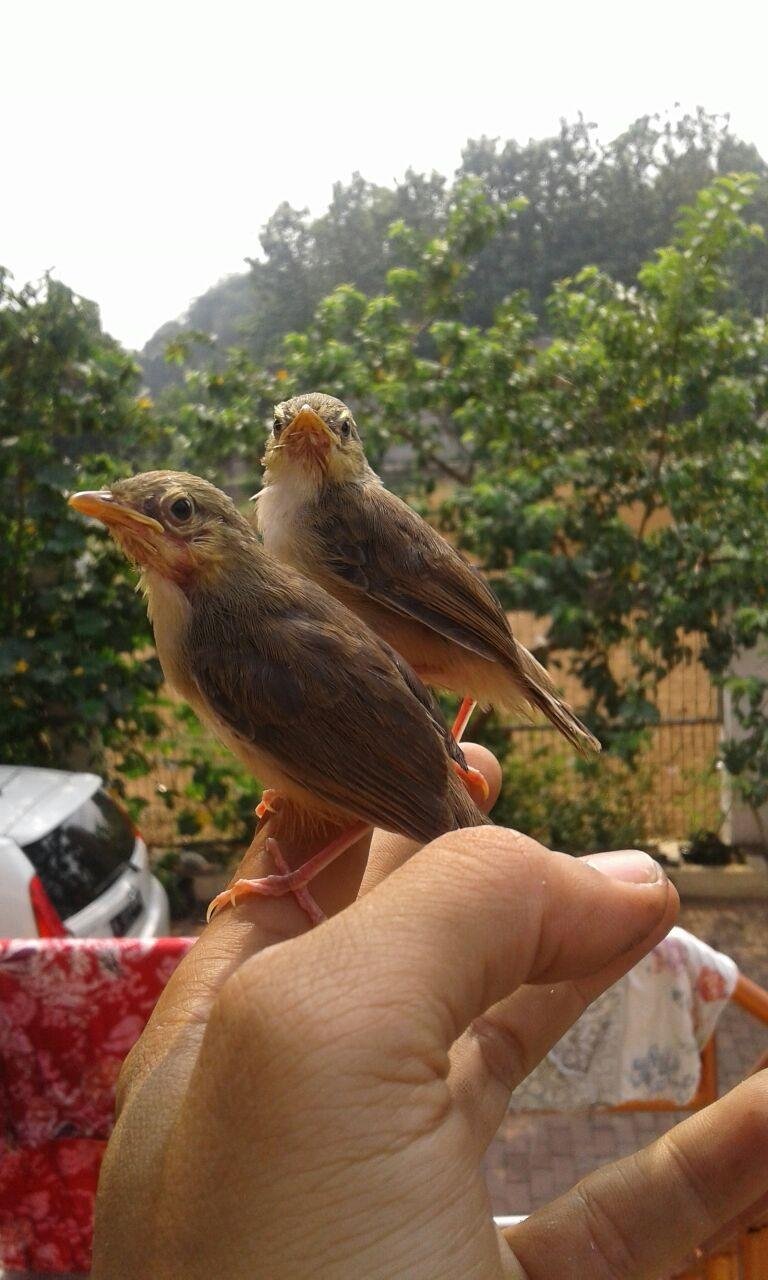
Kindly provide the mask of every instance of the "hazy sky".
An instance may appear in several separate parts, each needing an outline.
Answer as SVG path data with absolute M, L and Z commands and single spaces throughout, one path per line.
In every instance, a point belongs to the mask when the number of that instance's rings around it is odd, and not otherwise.
M 559 118 L 583 111 L 607 140 L 640 114 L 681 105 L 731 113 L 733 129 L 768 155 L 768 98 L 765 67 L 768 7 L 764 0 L 598 3 L 592 0 L 530 4 L 417 0 L 237 3 L 164 0 L 0 0 L 0 108 L 3 125 L 3 189 L 0 204 L 0 260 L 21 282 L 47 269 L 101 305 L 105 327 L 130 346 L 140 346 L 161 323 L 183 312 L 193 298 L 258 251 L 258 230 L 280 200 L 321 212 L 334 182 L 359 170 L 369 179 L 390 183 L 409 166 L 452 174 L 466 138 L 483 134 L 524 140 L 556 130 Z

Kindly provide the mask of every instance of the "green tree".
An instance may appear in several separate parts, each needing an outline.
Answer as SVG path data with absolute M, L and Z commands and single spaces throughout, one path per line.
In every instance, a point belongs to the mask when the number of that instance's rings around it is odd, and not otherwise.
M 138 369 L 116 343 L 102 334 L 97 308 L 51 278 L 14 291 L 7 272 L 0 270 L 0 702 L 0 757 L 3 761 L 64 767 L 103 766 L 107 748 L 122 753 L 122 768 L 129 773 L 145 768 L 137 743 L 159 727 L 154 705 L 160 675 L 156 660 L 147 654 L 149 636 L 144 607 L 131 590 L 125 564 L 102 533 L 93 536 L 86 523 L 67 508 L 66 496 L 76 488 L 101 487 L 111 476 L 142 465 L 163 448 L 148 402 L 138 396 Z
M 768 798 L 768 725 L 763 681 L 733 681 L 728 672 L 733 656 L 768 632 L 764 577 L 768 554 L 764 501 L 768 464 L 768 335 L 765 320 L 734 304 L 734 272 L 761 232 L 746 219 L 760 179 L 739 175 L 718 177 L 681 213 L 673 241 L 642 266 L 630 285 L 593 266 L 556 286 L 547 304 L 548 341 L 543 342 L 524 294 L 500 303 L 490 325 L 468 324 L 463 319 L 477 261 L 528 216 L 527 206 L 488 201 L 476 183 L 455 188 L 439 236 L 423 235 L 399 221 L 390 230 L 397 261 L 377 295 L 342 285 L 320 303 L 306 332 L 287 336 L 279 370 L 265 371 L 241 353 L 216 375 L 193 374 L 196 404 L 183 423 L 193 456 L 207 460 L 215 477 L 221 457 L 252 490 L 270 417 L 270 400 L 313 387 L 330 390 L 353 403 L 372 459 L 490 572 L 506 605 L 531 609 L 549 620 L 549 653 L 567 650 L 589 697 L 588 716 L 613 752 L 631 761 L 657 715 L 653 694 L 657 680 L 687 656 L 687 635 L 696 631 L 705 637 L 703 660 L 716 679 L 730 682 L 749 736 L 725 747 L 724 760 L 755 804 Z M 617 644 L 629 650 L 629 669 L 618 672 L 612 657 Z
M 480 437 L 470 439 L 465 422 L 468 376 L 488 376 L 487 362 L 512 371 L 520 344 L 530 350 L 536 322 L 520 300 L 511 305 L 502 336 L 491 351 L 481 330 L 467 328 L 459 320 L 475 256 L 523 206 L 489 202 L 477 183 L 467 181 L 456 188 L 444 216 L 443 235 L 419 233 L 400 219 L 389 228 L 393 256 L 401 263 L 386 272 L 385 292 L 368 296 L 351 285 L 341 285 L 321 301 L 304 332 L 287 334 L 275 368 L 256 363 L 245 350 L 232 350 L 222 368 L 187 371 L 187 394 L 175 407 L 173 418 L 177 431 L 177 447 L 190 467 L 198 467 L 220 483 L 251 492 L 258 485 L 259 463 L 275 402 L 308 387 L 330 387 L 355 402 L 361 419 L 367 419 L 367 448 L 374 463 L 395 443 L 407 446 L 409 464 L 425 464 L 430 481 L 439 476 L 463 485 L 472 477 L 471 460 L 482 448 Z M 188 354 L 187 342 L 179 340 L 170 347 L 169 358 L 183 363 Z
M 544 306 L 554 283 L 592 264 L 621 281 L 629 284 L 652 251 L 670 237 L 678 210 L 715 177 L 735 171 L 753 171 L 763 180 L 753 195 L 753 216 L 768 228 L 768 168 L 753 146 L 743 143 L 731 133 L 728 118 L 699 111 L 678 118 L 642 116 L 608 145 L 600 142 L 596 125 L 579 118 L 575 123 L 562 122 L 558 135 L 520 145 L 513 140 L 503 143 L 485 138 L 467 144 L 459 174 L 477 178 L 488 192 L 503 201 L 522 196 L 527 202 L 526 212 L 481 257 L 476 270 L 474 299 L 466 318 L 489 324 L 495 305 L 516 288 L 528 290 L 535 312 L 544 319 Z M 768 292 L 768 251 L 763 243 L 756 244 L 748 261 L 743 254 L 732 284 L 755 311 L 763 309 Z
M 552 342 L 529 360 L 518 391 L 515 429 L 498 439 L 493 464 L 481 468 L 448 517 L 463 541 L 497 569 L 507 601 L 550 616 L 550 646 L 574 651 L 574 667 L 591 696 L 591 714 L 616 749 L 629 755 L 637 748 L 642 727 L 657 718 L 651 691 L 656 681 L 687 655 L 686 633 L 700 632 L 705 640 L 703 661 L 717 679 L 725 679 L 735 652 L 754 641 L 761 628 L 767 531 L 762 499 L 768 462 L 768 336 L 764 319 L 726 310 L 732 255 L 758 231 L 742 217 L 757 184 L 754 176 L 717 178 L 681 215 L 674 241 L 642 267 L 631 289 L 591 267 L 555 289 L 549 308 Z M 740 763 L 767 794 L 768 760 L 755 735 Z M 615 671 L 611 650 L 618 642 L 628 645 L 632 664 L 626 674 Z
M 462 301 L 462 319 L 488 327 L 501 300 L 517 290 L 526 290 L 540 327 L 546 326 L 545 302 L 555 282 L 593 264 L 622 282 L 631 283 L 644 260 L 671 235 L 677 210 L 717 175 L 737 170 L 756 172 L 762 180 L 752 199 L 752 218 L 768 229 L 768 168 L 754 148 L 732 134 L 727 118 L 699 111 L 677 118 L 641 117 L 611 143 L 602 144 L 596 126 L 582 119 L 563 123 L 557 136 L 521 143 L 484 138 L 468 142 L 453 186 L 438 174 L 422 175 L 410 171 L 392 188 L 372 184 L 356 173 L 348 184 L 336 183 L 328 210 L 317 219 L 282 203 L 261 233 L 259 255 L 250 260 L 250 273 L 224 279 L 192 304 L 184 324 L 174 321 L 160 329 L 141 354 L 148 385 L 155 391 L 181 380 L 178 370 L 162 362 L 163 347 L 185 327 L 217 336 L 216 346 L 189 348 L 194 365 L 221 369 L 228 347 L 242 347 L 254 359 L 265 363 L 277 356 L 286 333 L 306 331 L 321 300 L 342 283 L 372 296 L 386 289 L 387 270 L 399 264 L 399 245 L 388 236 L 388 226 L 397 219 L 422 239 L 442 235 L 452 201 L 466 179 L 477 181 L 491 200 L 500 205 L 521 198 L 527 202 L 525 212 L 476 253 Z M 756 312 L 764 310 L 768 296 L 768 246 L 756 241 L 738 257 L 732 288 Z

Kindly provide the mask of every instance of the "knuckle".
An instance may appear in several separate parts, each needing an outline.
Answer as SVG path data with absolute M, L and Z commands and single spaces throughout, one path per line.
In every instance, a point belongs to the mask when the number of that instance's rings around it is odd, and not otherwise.
M 218 1024 L 216 1034 L 232 1046 L 234 1054 L 247 1050 L 249 1060 L 263 1069 L 273 1062 L 286 1064 L 293 1057 L 302 1057 L 337 1039 L 348 1020 L 349 991 L 344 983 L 343 942 L 334 957 L 312 955 L 317 949 L 313 935 L 308 936 L 275 945 L 250 959 L 227 980 L 219 994 L 213 1016 Z
M 575 1194 L 583 1207 L 583 1221 L 587 1239 L 587 1248 L 591 1261 L 590 1277 L 594 1280 L 622 1280 L 641 1273 L 641 1260 L 630 1236 L 621 1225 L 621 1211 L 619 1203 L 612 1204 L 610 1197 L 602 1195 L 590 1178 L 575 1187 Z
M 481 1052 L 486 1071 L 508 1091 L 513 1091 L 526 1077 L 534 1065 L 524 1036 L 510 1023 L 505 1023 L 489 1013 L 473 1022 L 471 1030 Z
M 662 1141 L 676 1175 L 681 1196 L 689 1209 L 702 1224 L 702 1233 L 706 1235 L 710 1226 L 714 1229 L 715 1221 L 712 1211 L 713 1204 L 721 1193 L 708 1183 L 700 1174 L 673 1130 Z
M 750 1144 L 755 1150 L 759 1150 L 764 1156 L 768 1149 L 768 1069 L 764 1069 L 746 1081 L 741 1087 L 745 1094 L 742 1123 Z
M 283 1043 L 292 1031 L 290 1015 L 291 997 L 290 988 L 284 979 L 281 966 L 275 964 L 269 950 L 251 959 L 231 976 L 222 987 L 210 1015 L 208 1033 L 212 1041 L 225 1048 L 228 1056 L 243 1069 L 248 1068 L 260 1073 L 267 1067 L 278 1039 Z
M 514 864 L 516 873 L 524 877 L 533 871 L 533 867 L 547 851 L 535 840 L 519 831 L 493 826 L 482 826 L 451 831 L 438 838 L 431 846 L 438 851 L 442 865 L 463 876 L 482 871 L 487 875 L 490 868 L 506 881 L 509 877 L 509 863 Z
M 247 1035 L 254 1027 L 275 1025 L 282 1014 L 292 1004 L 292 987 L 285 972 L 286 968 L 278 954 L 280 945 L 268 949 L 251 958 L 231 975 L 221 988 L 215 1004 L 213 1013 L 223 1032 L 230 1036 Z

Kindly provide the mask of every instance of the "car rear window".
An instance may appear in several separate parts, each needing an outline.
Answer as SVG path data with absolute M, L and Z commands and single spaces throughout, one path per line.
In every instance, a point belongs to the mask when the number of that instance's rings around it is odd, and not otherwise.
M 23 847 L 24 852 L 31 861 L 60 917 L 65 919 L 93 901 L 116 879 L 132 856 L 136 839 L 128 821 L 103 790 L 98 790 L 62 823 L 42 838 Z

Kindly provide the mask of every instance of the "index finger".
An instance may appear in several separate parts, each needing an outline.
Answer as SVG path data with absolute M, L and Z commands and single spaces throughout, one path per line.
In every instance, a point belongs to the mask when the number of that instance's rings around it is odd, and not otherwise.
M 753 1076 L 726 1096 L 677 1125 L 651 1145 L 618 1162 L 599 1168 L 573 1189 L 503 1234 L 530 1280 L 543 1280 L 555 1274 L 562 1280 L 578 1280 L 583 1276 L 630 1276 L 645 1280 L 667 1273 L 696 1246 L 717 1234 L 718 1229 L 743 1217 L 746 1222 L 759 1220 L 762 1199 L 768 1190 L 768 1075 Z
M 131 1094 L 170 1053 L 176 1058 L 175 1069 L 183 1074 L 193 1066 L 211 1008 L 223 984 L 244 962 L 271 946 L 300 935 L 309 928 L 309 920 L 290 893 L 280 897 L 255 897 L 241 901 L 236 908 L 218 912 L 170 977 L 141 1036 L 125 1060 L 118 1083 L 117 1104 L 118 1115 Z M 323 911 L 332 916 L 356 898 L 365 866 L 371 834 L 367 834 L 313 881 L 312 891 Z M 264 845 L 270 830 L 262 824 L 232 878 L 255 878 L 275 872 Z M 280 834 L 281 849 L 291 865 L 297 865 L 308 855 L 302 841 Z M 325 829 L 317 831 L 317 849 L 325 842 Z M 328 840 L 337 832 L 328 828 Z
M 232 995 L 270 1020 L 272 999 L 283 1001 L 286 987 L 294 988 L 296 971 L 312 973 L 312 981 L 292 1006 L 305 1035 L 336 1035 L 325 1012 L 331 1002 L 340 1019 L 346 1013 L 353 1025 L 368 1026 L 358 1012 L 371 1006 L 377 1010 L 377 1035 L 371 1039 L 366 1028 L 363 1052 L 375 1054 L 377 1063 L 390 1051 L 400 1061 L 429 1044 L 430 1061 L 449 1048 L 471 1021 L 524 984 L 588 977 L 647 937 L 666 913 L 672 890 L 660 867 L 644 854 L 637 855 L 648 876 L 639 883 L 616 879 L 566 855 L 551 852 L 521 834 L 492 826 L 453 832 L 428 845 L 340 917 L 288 949 L 278 948 L 240 973 Z M 403 1008 L 420 1011 L 418 1017 L 403 1018 Z M 254 1062 L 262 1059 L 256 1045 Z
M 270 946 L 307 932 L 308 920 L 291 895 L 279 898 L 262 897 L 240 901 L 236 910 L 219 911 L 172 975 L 141 1037 L 124 1064 L 118 1087 L 118 1112 L 129 1096 L 170 1052 L 178 1057 L 177 1068 L 186 1074 L 194 1063 L 213 1002 L 226 981 L 242 964 Z M 370 865 L 371 833 L 360 840 L 312 882 L 312 893 L 328 916 L 335 915 L 356 899 L 365 872 L 365 890 L 382 879 L 414 853 L 419 844 L 387 832 L 375 832 Z M 275 871 L 263 845 L 269 832 L 261 827 L 232 878 L 254 878 Z M 490 787 L 489 808 L 496 800 L 502 775 L 496 759 L 483 747 L 465 744 L 468 761 L 485 774 Z M 280 831 L 280 846 L 289 863 L 295 867 L 309 854 L 303 839 Z M 320 848 L 326 839 L 322 830 L 313 837 L 313 849 Z M 328 829 L 327 839 L 338 832 Z

